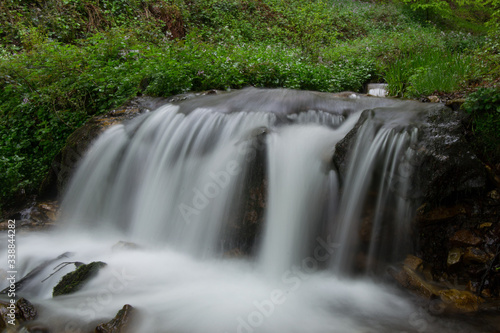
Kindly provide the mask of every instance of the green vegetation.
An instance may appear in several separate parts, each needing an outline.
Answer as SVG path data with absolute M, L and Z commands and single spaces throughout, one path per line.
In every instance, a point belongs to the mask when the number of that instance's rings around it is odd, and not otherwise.
M 291 88 L 335 92 L 347 90 L 361 91 L 367 82 L 389 82 L 392 95 L 415 98 L 435 93 L 448 93 L 477 85 L 497 86 L 500 72 L 499 7 L 498 0 L 467 1 L 380 1 L 375 2 L 330 0 L 98 0 L 4 0 L 0 5 L 0 201 L 5 205 L 26 194 L 35 193 L 53 158 L 63 146 L 68 135 L 94 115 L 103 113 L 139 94 L 163 96 L 192 91 L 241 88 L 246 86 Z
M 470 94 L 466 102 L 463 106 L 463 109 L 472 116 L 472 129 L 474 133 L 474 143 L 478 152 L 484 160 L 493 163 L 500 163 L 500 88 L 480 88 L 475 92 Z
M 53 297 L 69 294 L 73 293 L 79 290 L 90 280 L 97 275 L 100 269 L 105 267 L 108 265 L 103 262 L 98 261 L 96 262 L 92 262 L 88 264 L 80 265 L 76 270 L 65 275 L 63 277 L 53 289 Z

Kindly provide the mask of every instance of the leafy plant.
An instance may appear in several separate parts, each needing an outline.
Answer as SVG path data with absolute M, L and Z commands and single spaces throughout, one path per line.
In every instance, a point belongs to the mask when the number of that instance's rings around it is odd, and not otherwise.
M 496 88 L 481 88 L 469 95 L 462 107 L 464 111 L 470 114 L 472 118 L 472 128 L 476 146 L 482 154 L 484 159 L 496 163 L 500 163 L 500 88 Z

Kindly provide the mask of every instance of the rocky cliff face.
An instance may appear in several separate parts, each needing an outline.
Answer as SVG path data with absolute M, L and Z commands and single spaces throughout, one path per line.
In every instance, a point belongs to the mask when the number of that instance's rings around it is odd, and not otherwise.
M 463 125 L 465 114 L 453 110 L 441 104 L 430 105 L 421 110 L 416 109 L 411 119 L 407 119 L 404 127 L 418 127 L 418 141 L 412 148 L 415 153 L 409 170 L 399 170 L 399 177 L 411 177 L 411 196 L 415 201 L 425 202 L 435 205 L 453 201 L 462 196 L 483 191 L 486 184 L 486 169 L 471 149 L 465 137 L 465 129 Z M 370 117 L 383 120 L 386 109 L 365 110 L 353 130 L 342 140 L 337 144 L 333 162 L 338 168 L 341 178 L 345 177 L 349 153 L 361 125 Z

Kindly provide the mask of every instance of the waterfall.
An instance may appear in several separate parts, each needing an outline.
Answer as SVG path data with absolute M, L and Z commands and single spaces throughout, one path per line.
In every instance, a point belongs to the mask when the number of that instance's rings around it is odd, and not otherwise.
M 411 248 L 409 236 L 412 213 L 412 202 L 408 200 L 406 194 L 409 188 L 411 174 L 410 170 L 412 154 L 411 144 L 416 142 L 417 130 L 397 132 L 392 126 L 380 126 L 369 117 L 360 129 L 351 154 L 351 158 L 344 186 L 344 191 L 340 200 L 338 214 L 332 227 L 336 241 L 339 246 L 332 261 L 333 268 L 338 273 L 350 272 L 361 261 L 363 267 L 356 267 L 364 271 L 372 271 L 376 269 L 377 260 L 386 259 L 390 262 L 403 259 Z M 365 240 L 367 244 L 361 244 L 363 240 L 359 233 L 366 233 Z M 361 247 L 365 247 L 365 251 L 361 254 L 357 251 Z M 364 257 L 356 259 L 356 255 Z
M 89 284 L 73 295 L 51 298 L 51 288 L 72 268 L 67 267 L 56 273 L 49 267 L 41 273 L 47 277 L 42 288 L 32 284 L 25 288 L 25 297 L 44 305 L 43 319 L 57 332 L 68 330 L 68 325 L 87 328 L 88 323 L 109 321 L 124 304 L 131 304 L 143 314 L 137 323 L 136 332 L 220 333 L 287 332 L 366 332 L 415 331 L 413 316 L 416 308 L 394 288 L 368 280 L 367 275 L 380 273 L 389 264 L 399 261 L 409 250 L 410 221 L 416 204 L 409 197 L 415 152 L 413 147 L 418 137 L 411 107 L 390 99 L 333 96 L 328 94 L 282 90 L 247 89 L 242 91 L 200 98 L 162 106 L 127 123 L 110 128 L 92 145 L 67 190 L 59 222 L 64 228 L 51 233 L 19 235 L 19 274 L 25 274 L 39 263 L 68 251 L 75 252 L 75 261 L 87 262 L 101 260 L 108 264 Z M 343 165 L 334 162 L 341 144 L 349 137 L 353 138 Z M 112 246 L 122 239 L 138 245 L 124 252 Z M 435 324 L 429 325 L 434 331 L 453 332 Z M 242 239 L 251 239 L 251 246 L 244 247 Z M 250 198 L 259 209 L 249 208 Z M 121 289 L 106 287 L 119 284 Z
M 249 160 L 256 157 L 252 145 L 252 133 L 273 123 L 275 117 L 269 113 L 244 113 L 222 114 L 206 109 L 196 109 L 187 116 L 178 112 L 178 107 L 168 105 L 137 120 L 141 125 L 132 124 L 128 127 L 121 125 L 114 128 L 98 140 L 76 175 L 64 203 L 64 220 L 79 226 L 97 228 L 102 227 L 119 229 L 136 241 L 152 244 L 168 244 L 197 256 L 208 256 L 219 251 L 219 238 L 223 228 L 240 208 L 243 185 Z M 103 161 L 98 156 L 105 156 Z

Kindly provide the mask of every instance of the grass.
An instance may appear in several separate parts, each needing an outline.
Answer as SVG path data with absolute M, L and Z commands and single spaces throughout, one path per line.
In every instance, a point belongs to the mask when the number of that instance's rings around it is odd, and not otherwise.
M 437 91 L 447 93 L 459 89 L 461 85 L 465 84 L 467 80 L 479 76 L 486 70 L 483 64 L 476 62 L 476 59 L 470 55 L 437 50 L 428 49 L 420 53 L 411 53 L 400 58 L 387 68 L 384 78 L 389 85 L 388 89 L 391 95 L 410 97 L 416 97 L 429 95 Z
M 164 96 L 191 91 L 240 88 L 245 86 L 278 87 L 335 92 L 346 90 L 361 91 L 367 82 L 387 81 L 394 95 L 412 97 L 438 90 L 450 91 L 467 82 L 498 78 L 499 50 L 498 34 L 485 35 L 483 22 L 470 17 L 470 11 L 461 12 L 454 20 L 442 19 L 432 22 L 424 21 L 412 10 L 398 2 L 376 2 L 325 0 L 191 0 L 48 0 L 44 2 L 23 0 L 4 0 L 0 5 L 0 205 L 12 204 L 28 194 L 35 193 L 53 158 L 63 146 L 68 135 L 94 115 L 103 113 L 140 94 Z

